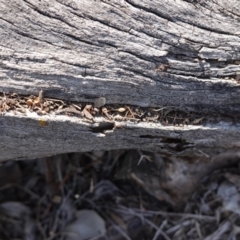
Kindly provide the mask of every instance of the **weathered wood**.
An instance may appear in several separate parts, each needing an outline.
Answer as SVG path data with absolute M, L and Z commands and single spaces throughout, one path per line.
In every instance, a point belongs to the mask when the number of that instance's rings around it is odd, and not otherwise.
M 231 149 L 235 149 L 240 147 L 239 137 L 240 131 L 240 124 L 235 125 L 226 123 L 212 124 L 201 126 L 186 126 L 182 127 L 166 126 L 159 124 L 151 123 L 116 122 L 116 124 L 122 127 L 97 133 L 94 129 L 102 123 L 107 121 L 102 118 L 97 118 L 93 124 L 83 122 L 80 118 L 75 117 L 48 115 L 50 116 L 39 116 L 35 113 L 30 113 L 26 116 L 17 116 L 12 113 L 8 113 L 0 117 L 0 123 L 1 139 L 0 146 L 1 152 L 0 159 L 3 160 L 16 158 L 19 159 L 34 158 L 62 153 L 73 152 L 85 152 L 95 150 L 129 149 L 136 148 L 158 152 L 167 156 L 174 156 L 182 158 L 197 158 L 195 159 L 205 158 L 209 159 L 217 153 Z
M 36 94 L 42 88 L 48 97 L 81 102 L 93 102 L 96 97 L 104 96 L 109 104 L 128 104 L 149 107 L 173 106 L 181 109 L 201 112 L 206 115 L 212 111 L 219 113 L 219 123 L 201 126 L 165 127 L 160 124 L 142 123 L 121 123 L 125 127 L 102 133 L 92 133 L 90 124 L 74 117 L 28 115 L 24 116 L 8 113 L 0 118 L 0 141 L 1 159 L 37 157 L 64 152 L 78 151 L 105 150 L 124 148 L 140 148 L 155 151 L 166 151 L 170 154 L 178 154 L 191 149 L 194 153 L 209 154 L 231 148 L 239 148 L 239 121 L 224 123 L 222 116 L 226 114 L 233 117 L 240 113 L 240 90 L 239 86 L 240 62 L 240 30 L 239 4 L 237 0 L 199 1 L 139 0 L 67 0 L 40 0 L 16 0 L 8 1 L 0 0 L 0 92 L 16 92 L 23 95 Z M 49 123 L 46 127 L 40 127 L 38 122 L 41 117 Z M 182 145 L 177 151 L 173 148 Z

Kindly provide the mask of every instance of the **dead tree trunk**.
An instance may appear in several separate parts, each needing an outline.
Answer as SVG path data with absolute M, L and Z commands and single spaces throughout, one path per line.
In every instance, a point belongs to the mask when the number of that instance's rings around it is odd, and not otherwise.
M 178 112 L 187 114 L 179 125 L 164 120 L 165 116 L 161 115 L 163 121 L 157 120 L 153 122 L 147 120 L 138 122 L 97 117 L 91 123 L 80 117 L 51 114 L 40 116 L 34 112 L 25 114 L 3 109 L 0 119 L 0 160 L 32 158 L 67 152 L 82 151 L 138 148 L 176 156 L 210 156 L 231 149 L 239 149 L 240 123 L 240 44 L 240 30 L 239 2 L 234 0 L 225 1 L 189 0 L 163 1 L 153 0 L 51 0 L 14 0 L 8 1 L 0 0 L 0 92 L 5 93 L 12 92 L 21 95 L 37 95 L 41 88 L 47 97 L 78 103 L 87 102 L 92 103 L 97 97 L 105 97 L 110 107 L 127 106 L 143 107 L 147 112 L 150 108 L 160 112 L 171 107 L 172 116 L 179 120 Z M 104 122 L 110 123 L 107 128 L 100 128 Z M 189 114 L 196 117 L 188 121 Z

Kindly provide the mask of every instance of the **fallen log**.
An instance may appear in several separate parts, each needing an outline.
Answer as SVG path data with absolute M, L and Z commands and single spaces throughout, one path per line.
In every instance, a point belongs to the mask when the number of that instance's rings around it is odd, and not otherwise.
M 1 153 L 0 160 L 33 158 L 68 152 L 138 148 L 180 158 L 210 158 L 221 152 L 239 149 L 240 77 L 240 41 L 238 6 L 237 1 L 176 1 L 143 0 L 79 1 L 14 0 L 1 2 L 0 17 L 0 83 L 1 101 L 0 134 L 1 138 L 0 147 Z M 46 110 L 43 102 L 37 107 L 33 104 L 42 88 L 45 102 L 49 99 L 62 101 L 61 107 Z M 84 116 L 74 116 L 70 113 L 56 114 L 67 106 L 80 112 L 87 110 Z M 105 99 L 106 103 L 94 110 L 94 103 L 101 97 Z M 15 99 L 16 104 L 7 103 L 7 99 Z M 113 110 L 124 108 L 116 114 Z M 25 111 L 19 111 L 18 103 Z M 93 118 L 87 118 L 88 112 Z M 85 109 L 87 105 L 91 105 L 89 109 Z

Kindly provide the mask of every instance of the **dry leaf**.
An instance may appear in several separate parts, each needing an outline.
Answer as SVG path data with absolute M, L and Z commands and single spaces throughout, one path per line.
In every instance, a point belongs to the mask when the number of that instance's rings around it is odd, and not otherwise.
M 106 98 L 102 97 L 95 99 L 94 104 L 95 107 L 98 108 L 104 106 L 106 103 Z
M 85 110 L 91 111 L 90 110 L 92 109 L 92 105 L 88 104 L 90 105 L 86 105 L 84 109 Z
M 203 116 L 202 118 L 195 119 L 192 123 L 193 124 L 198 124 L 203 120 Z
M 33 104 L 34 102 L 34 105 L 39 105 L 40 104 L 40 100 L 38 96 L 35 100 L 34 98 Z
M 75 221 L 68 225 L 69 226 L 63 231 L 68 233 L 66 240 L 83 240 L 92 238 L 98 236 L 104 235 L 106 231 L 105 222 L 95 211 L 91 210 L 82 210 L 77 212 L 77 218 Z
M 102 108 L 102 112 L 105 113 L 109 112 L 108 111 L 107 108 Z
M 16 104 L 16 99 L 7 99 L 6 102 L 7 105 L 11 106 L 15 104 Z
M 117 111 L 121 113 L 126 111 L 126 109 L 122 107 L 120 108 L 118 108 Z
M 222 210 L 234 212 L 234 213 L 239 214 L 240 212 L 240 195 L 238 190 L 236 186 L 233 184 L 226 181 L 222 182 L 218 189 L 217 194 L 217 196 L 221 198 L 223 202 L 223 205 Z
M 4 111 L 8 111 L 10 108 L 7 104 L 4 104 Z
M 7 215 L 12 218 L 21 219 L 22 219 L 24 215 L 25 217 L 29 216 L 31 211 L 30 210 L 27 206 L 19 202 L 11 201 L 7 202 L 5 202 L 0 204 L 0 209 Z
M 84 116 L 90 120 L 93 120 L 93 116 L 85 109 L 83 111 Z
M 30 107 L 34 104 L 33 103 L 32 99 L 28 99 L 26 102 L 29 107 Z

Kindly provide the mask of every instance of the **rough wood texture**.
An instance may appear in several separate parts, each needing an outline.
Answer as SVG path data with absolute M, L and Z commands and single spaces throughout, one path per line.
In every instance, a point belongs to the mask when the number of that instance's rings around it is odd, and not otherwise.
M 110 104 L 118 103 L 142 106 L 173 106 L 188 110 L 201 111 L 206 114 L 214 111 L 220 114 L 219 123 L 205 126 L 165 127 L 159 124 L 135 123 L 124 123 L 125 128 L 112 130 L 104 134 L 91 132 L 91 124 L 84 123 L 81 119 L 53 116 L 43 117 L 49 122 L 45 128 L 38 126 L 39 116 L 29 115 L 25 117 L 8 113 L 0 118 L 1 139 L 0 146 L 1 154 L 0 159 L 36 157 L 64 152 L 79 151 L 90 151 L 96 149 L 106 150 L 124 148 L 140 148 L 157 151 L 167 151 L 171 153 L 169 145 L 182 145 L 177 151 L 173 150 L 174 155 L 187 149 L 204 154 L 231 148 L 239 148 L 239 121 L 232 123 L 221 122 L 221 115 L 227 114 L 233 117 L 240 112 L 240 90 L 239 86 L 240 62 L 240 30 L 239 2 L 235 0 L 196 1 L 170 0 L 62 0 L 16 0 L 8 1 L 0 0 L 0 92 L 16 92 L 20 94 L 36 94 L 42 88 L 48 97 L 81 102 L 93 102 L 94 98 L 104 96 Z

